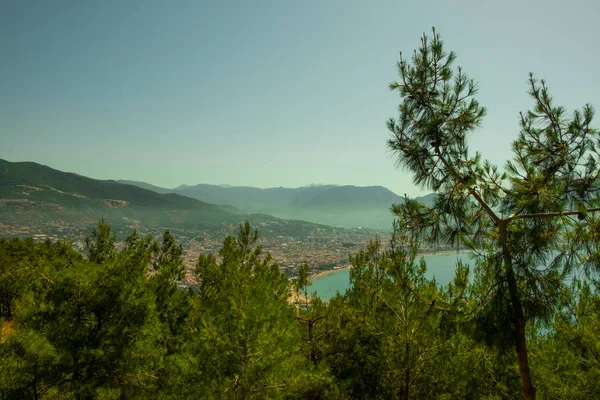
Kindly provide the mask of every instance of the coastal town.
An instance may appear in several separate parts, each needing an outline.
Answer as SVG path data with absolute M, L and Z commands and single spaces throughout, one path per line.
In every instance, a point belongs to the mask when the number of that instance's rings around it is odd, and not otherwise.
M 296 275 L 298 266 L 302 263 L 308 263 L 313 278 L 348 267 L 350 257 L 366 245 L 369 240 L 379 238 L 385 246 L 389 238 L 389 232 L 357 228 L 350 229 L 332 228 L 319 230 L 312 235 L 296 236 L 270 234 L 269 227 L 265 225 L 259 227 L 259 243 L 265 254 L 269 253 L 273 260 L 286 275 L 291 277 Z M 9 225 L 0 223 L 0 237 L 31 237 L 35 242 L 65 240 L 71 242 L 74 248 L 83 254 L 86 252 L 85 237 L 90 236 L 95 224 L 88 221 L 67 222 L 59 220 L 46 221 L 38 221 L 29 225 Z M 183 249 L 183 261 L 190 277 L 200 254 L 212 254 L 218 257 L 218 253 L 223 241 L 227 235 L 237 235 L 237 226 L 227 226 L 216 230 L 168 229 Z M 111 225 L 117 235 L 117 248 L 121 249 L 124 244 L 123 239 L 134 231 L 143 236 L 150 235 L 155 238 L 161 238 L 166 229 L 142 224 L 135 220 L 123 217 L 122 224 Z M 457 250 L 424 245 L 418 250 L 422 255 Z
M 371 239 L 384 236 L 386 232 L 358 228 L 350 229 L 322 229 L 308 236 L 272 235 L 268 226 L 258 226 L 259 242 L 265 253 L 270 253 L 275 263 L 289 276 L 295 275 L 298 265 L 305 262 L 309 264 L 314 273 L 339 268 L 347 264 L 350 256 L 355 253 Z M 65 240 L 70 241 L 75 249 L 83 253 L 86 251 L 85 237 L 91 235 L 94 225 L 88 221 L 67 222 L 59 220 L 35 221 L 28 225 L 9 225 L 5 223 L 0 224 L 0 237 L 32 237 L 35 242 Z M 193 268 L 200 254 L 212 254 L 217 255 L 223 241 L 227 235 L 236 235 L 237 226 L 227 226 L 213 231 L 184 229 L 168 229 L 175 238 L 184 248 L 183 260 L 188 270 Z M 110 224 L 117 234 L 117 248 L 123 247 L 122 239 L 135 230 L 139 235 L 151 235 L 156 238 L 160 238 L 166 229 L 161 227 L 148 226 L 131 219 L 124 218 L 121 225 Z

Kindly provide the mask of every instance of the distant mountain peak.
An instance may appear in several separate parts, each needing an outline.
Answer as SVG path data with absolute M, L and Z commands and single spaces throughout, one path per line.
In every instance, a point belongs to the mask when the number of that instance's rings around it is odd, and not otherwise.
M 316 183 L 312 183 L 302 187 L 305 188 L 315 188 L 328 186 L 331 187 L 338 187 L 341 185 L 331 184 Z

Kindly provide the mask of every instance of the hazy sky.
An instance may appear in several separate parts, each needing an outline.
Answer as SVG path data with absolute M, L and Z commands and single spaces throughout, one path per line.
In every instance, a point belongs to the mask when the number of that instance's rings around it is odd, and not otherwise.
M 352 1 L 348 0 L 198 1 L 57 0 L 53 1 L 7 1 L 0 3 L 0 157 L 12 161 L 34 161 L 59 169 L 101 179 L 133 179 L 167 187 L 183 184 L 209 183 L 260 186 L 300 186 L 312 183 L 383 185 L 400 194 L 419 195 L 408 173 L 394 168 L 394 161 L 386 147 L 386 119 L 397 116 L 398 95 L 386 88 L 397 76 L 395 66 L 399 51 L 409 53 L 419 45 L 420 36 L 435 26 L 449 49 L 458 52 L 457 63 L 480 84 L 479 100 L 489 109 L 482 128 L 472 136 L 472 147 L 500 165 L 510 156 L 510 144 L 518 132 L 518 111 L 530 108 L 526 82 L 529 71 L 546 80 L 556 100 L 571 110 L 588 102 L 600 107 L 600 23 L 600 1 Z

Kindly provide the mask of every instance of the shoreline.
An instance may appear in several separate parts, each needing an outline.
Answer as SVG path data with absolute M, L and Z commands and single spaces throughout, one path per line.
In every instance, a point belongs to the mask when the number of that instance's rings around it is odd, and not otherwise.
M 466 248 L 461 250 L 444 250 L 433 252 L 431 251 L 417 254 L 415 260 L 417 260 L 423 257 L 427 257 L 437 255 L 447 255 L 454 254 L 471 253 L 474 251 Z M 317 272 L 312 274 L 309 279 L 310 281 L 314 281 L 325 276 L 351 268 L 350 264 L 346 264 L 340 268 Z

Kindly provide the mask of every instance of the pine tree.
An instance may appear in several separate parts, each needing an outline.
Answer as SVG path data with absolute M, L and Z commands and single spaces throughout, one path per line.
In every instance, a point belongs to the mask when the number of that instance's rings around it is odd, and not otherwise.
M 278 397 L 278 394 L 300 386 L 302 382 L 295 372 L 302 365 L 299 353 L 294 351 L 294 347 L 300 340 L 300 333 L 295 321 L 294 308 L 288 301 L 291 287 L 287 278 L 272 261 L 269 254 L 264 255 L 256 233 L 247 222 L 241 226 L 237 237 L 230 236 L 225 239 L 219 253 L 220 261 L 211 255 L 200 255 L 195 272 L 199 284 L 193 298 L 194 312 L 190 320 L 190 330 L 196 332 L 187 346 L 197 359 L 197 363 L 203 371 L 195 377 L 190 373 L 190 379 L 201 383 L 207 397 L 241 399 Z
M 346 302 L 336 307 L 344 309 L 341 314 L 345 327 L 337 340 L 341 355 L 332 362 L 336 376 L 342 377 L 353 398 L 427 398 L 442 391 L 441 385 L 437 385 L 430 372 L 435 365 L 455 351 L 454 331 L 450 325 L 453 318 L 448 318 L 455 312 L 465 286 L 468 270 L 460 266 L 457 270 L 457 285 L 451 285 L 445 290 L 437 287 L 436 281 L 426 278 L 426 262 L 416 260 L 416 246 L 408 242 L 401 232 L 396 223 L 391 240 L 385 248 L 378 240 L 372 241 L 352 258 L 350 276 L 353 287 L 344 295 Z
M 116 236 L 107 223 L 106 223 L 103 217 L 100 222 L 95 226 L 92 233 L 92 237 L 86 236 L 85 241 L 88 252 L 89 260 L 96 263 L 101 263 L 107 259 L 111 258 L 116 252 L 115 244 L 116 240 Z
M 600 339 L 598 335 L 600 331 L 600 298 L 599 285 L 575 279 L 570 285 L 565 287 L 560 296 L 560 306 L 555 314 L 551 328 L 541 335 L 535 335 L 536 343 L 534 349 L 536 356 L 534 363 L 541 398 L 553 399 L 560 398 L 584 398 L 588 399 L 599 398 L 600 392 Z
M 410 200 L 391 208 L 415 239 L 450 245 L 464 243 L 479 252 L 479 278 L 481 308 L 476 315 L 480 333 L 496 343 L 512 343 L 517 353 L 523 395 L 527 399 L 536 398 L 528 358 L 526 328 L 529 320 L 543 320 L 551 317 L 563 276 L 578 264 L 591 269 L 598 267 L 598 189 L 598 158 L 596 132 L 591 126 L 594 111 L 590 104 L 568 116 L 563 107 L 555 106 L 544 81 L 529 77 L 529 93 L 535 105 L 532 111 L 521 114 L 519 138 L 513 143 L 514 156 L 503 171 L 469 151 L 468 136 L 479 128 L 486 111 L 475 98 L 478 85 L 459 68 L 454 69 L 455 53 L 446 53 L 435 29 L 431 38 L 423 36 L 420 49 L 408 60 L 401 55 L 398 64 L 400 81 L 390 84 L 390 88 L 399 92 L 402 99 L 399 118 L 387 121 L 391 136 L 388 145 L 398 158 L 398 165 L 412 172 L 415 184 L 438 193 L 435 205 L 427 207 Z
M 60 396 L 66 398 L 127 398 L 146 397 L 155 390 L 158 379 L 155 372 L 160 363 L 164 351 L 158 343 L 159 320 L 156 311 L 154 294 L 149 288 L 147 277 L 155 243 L 150 237 L 140 238 L 135 232 L 126 239 L 124 249 L 118 253 L 112 244 L 103 246 L 102 252 L 96 252 L 92 260 L 83 258 L 66 242 L 32 244 L 23 257 L 19 256 L 19 246 L 13 247 L 12 259 L 21 258 L 15 266 L 28 272 L 27 284 L 14 302 L 14 330 L 0 345 L 3 360 L 0 365 L 7 377 L 0 381 L 0 396 L 11 398 L 54 398 Z M 89 241 L 92 249 L 105 238 L 115 237 L 109 227 L 102 223 Z
M 307 263 L 303 262 L 298 268 L 297 275 L 293 282 L 293 287 L 295 295 L 296 293 L 297 302 L 301 303 L 300 295 L 304 296 L 304 305 L 308 306 L 309 301 L 308 290 L 312 283 L 310 279 L 310 267 Z

